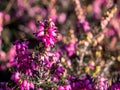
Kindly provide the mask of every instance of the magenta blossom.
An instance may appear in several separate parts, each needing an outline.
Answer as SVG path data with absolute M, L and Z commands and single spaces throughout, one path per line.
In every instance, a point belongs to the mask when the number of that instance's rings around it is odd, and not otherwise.
M 21 84 L 20 85 L 20 89 L 23 90 L 31 90 L 32 89 L 33 90 L 34 88 L 34 84 L 31 82 L 26 81 L 28 80 L 23 80 Z
M 58 66 L 52 76 L 53 77 L 53 81 L 57 82 L 60 78 L 63 73 L 64 75 L 65 69 L 65 68 L 61 66 Z M 54 67 L 53 66 L 53 68 L 54 68 Z
M 93 79 L 88 75 L 85 75 L 82 79 L 76 78 L 72 76 L 69 77 L 70 84 L 72 89 L 70 90 L 97 90 L 95 88 L 95 84 Z
M 75 49 L 76 51 L 75 45 L 77 44 L 73 43 L 71 43 L 67 46 L 66 47 L 66 51 L 67 49 L 68 56 L 73 56 L 71 55 L 75 54 Z
M 18 72 L 14 72 L 16 73 L 12 74 L 11 80 L 15 80 L 13 81 L 18 82 L 20 78 L 20 73 Z
M 56 41 L 57 34 L 56 33 L 56 27 L 50 18 L 49 20 L 43 21 L 45 22 L 41 22 L 40 21 L 38 30 L 35 34 L 38 40 L 42 41 L 42 43 L 46 46 L 44 47 L 54 46 L 54 44 Z
M 72 90 L 71 86 L 69 85 L 65 85 L 64 86 L 60 86 L 59 85 L 58 90 Z
M 16 55 L 17 53 L 16 57 L 16 61 L 15 59 L 16 65 L 15 66 L 17 70 L 19 70 L 23 72 L 27 75 L 33 76 L 32 75 L 32 68 L 33 70 L 36 66 L 34 62 L 31 57 L 30 53 L 28 49 L 28 42 L 24 42 L 16 41 L 15 43 L 16 51 Z
M 102 90 L 108 90 L 108 81 L 103 77 L 98 77 L 98 84 L 96 85 L 96 89 L 99 90 L 97 89 Z
M 120 82 L 116 83 L 115 83 L 110 86 L 108 90 L 120 90 Z

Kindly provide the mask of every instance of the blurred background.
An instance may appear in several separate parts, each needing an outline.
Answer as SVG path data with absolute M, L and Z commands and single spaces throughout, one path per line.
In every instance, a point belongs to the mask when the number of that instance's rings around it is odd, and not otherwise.
M 94 76 L 102 75 L 108 78 L 110 78 L 111 74 L 114 73 L 118 72 L 119 74 L 120 68 L 120 10 L 120 1 L 118 0 L 0 0 L 0 79 L 1 81 L 5 81 L 9 80 L 10 74 L 10 69 L 12 66 L 9 62 L 15 57 L 13 56 L 14 50 L 12 46 L 13 44 L 16 40 L 26 40 L 30 41 L 35 38 L 34 37 L 33 33 L 37 30 L 37 27 L 38 21 L 42 21 L 48 18 L 51 18 L 55 23 L 55 24 L 58 28 L 58 41 L 55 46 L 55 49 L 60 50 L 62 50 L 62 54 L 60 58 L 61 61 L 66 68 L 67 70 L 69 67 L 69 73 L 76 75 L 80 75 L 84 73 L 88 73 Z

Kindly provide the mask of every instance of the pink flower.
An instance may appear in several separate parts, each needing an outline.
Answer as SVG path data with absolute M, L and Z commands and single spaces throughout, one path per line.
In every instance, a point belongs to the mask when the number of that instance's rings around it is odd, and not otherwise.
M 26 87 L 28 83 L 25 79 L 22 83 L 24 88 L 25 87 Z
M 65 68 L 61 66 L 59 66 L 55 69 L 57 70 L 53 73 L 53 78 L 57 80 L 58 79 L 60 78 L 61 74 L 63 74 L 65 72 Z M 53 69 L 54 69 L 54 68 L 53 67 Z
M 58 90 L 72 90 L 71 86 L 69 85 L 65 85 L 64 86 L 60 86 L 59 85 Z
M 5 21 L 9 22 L 11 18 L 9 14 L 5 14 L 5 18 L 4 16 L 5 20 Z
M 30 88 L 33 89 L 34 89 L 34 85 L 31 81 L 30 83 Z
M 33 90 L 34 88 L 34 84 L 31 82 L 26 81 L 28 80 L 23 80 L 21 84 L 20 85 L 20 89 L 23 90 L 31 90 L 32 89 Z
M 70 66 L 72 65 L 71 60 L 69 58 L 67 61 L 67 65 Z
M 5 60 L 6 58 L 6 53 L 4 51 L 0 51 L 0 60 Z
M 66 47 L 66 51 L 67 49 L 68 56 L 72 56 L 75 52 L 75 43 L 71 43 L 67 46 Z
M 66 18 L 66 14 L 65 13 L 61 13 L 58 18 L 58 22 L 61 23 L 61 24 L 65 22 Z
M 114 29 L 110 29 L 106 34 L 110 36 L 116 35 L 115 34 L 115 30 Z
M 14 46 L 12 46 L 8 53 L 8 56 L 9 60 L 7 64 L 7 67 L 10 67 L 16 65 L 16 59 L 15 61 L 16 53 L 16 47 Z
M 58 90 L 65 90 L 64 86 L 60 86 L 59 85 Z
M 27 69 L 25 73 L 26 73 L 26 75 L 32 76 L 32 72 L 31 69 Z
M 12 75 L 11 79 L 15 81 L 16 83 L 20 78 L 20 73 L 18 72 L 16 72 Z
M 120 82 L 115 82 L 117 83 L 113 83 L 109 88 L 109 90 L 120 90 Z
M 8 56 L 10 61 L 13 61 L 16 55 L 16 47 L 14 46 L 13 45 L 8 53 Z
M 28 28 L 33 32 L 36 30 L 36 26 L 34 21 L 32 19 L 28 24 Z
M 85 75 L 82 79 L 79 79 L 79 78 L 75 78 L 71 76 L 69 77 L 69 81 L 72 89 L 70 89 L 70 90 L 97 90 L 95 89 L 95 83 L 92 77 L 88 75 Z M 69 88 L 70 88 L 70 87 Z M 69 89 L 68 90 L 69 90 Z
M 101 16 L 101 7 L 103 3 L 104 5 L 105 0 L 95 0 L 93 4 L 93 11 L 95 15 L 96 18 L 100 18 Z
M 81 19 L 79 22 L 78 20 L 78 25 L 82 25 L 83 27 L 84 32 L 85 32 L 91 29 L 91 28 L 88 21 L 84 20 L 82 21 Z
M 43 21 L 45 22 L 40 22 L 39 25 L 38 31 L 34 33 L 36 36 L 38 40 L 42 41 L 42 43 L 46 46 L 44 47 L 54 46 L 54 44 L 56 41 L 57 34 L 56 33 L 56 27 L 50 18 L 49 20 Z
M 83 22 L 83 27 L 85 32 L 89 30 L 90 28 L 89 23 L 86 21 Z

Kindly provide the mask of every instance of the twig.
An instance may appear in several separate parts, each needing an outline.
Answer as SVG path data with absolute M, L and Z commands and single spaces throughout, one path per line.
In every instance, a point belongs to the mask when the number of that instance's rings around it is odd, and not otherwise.
M 107 64 L 106 64 L 104 69 L 103 70 L 101 74 L 101 76 L 104 76 L 105 72 L 107 72 L 109 68 L 114 62 L 113 60 L 111 61 Z
M 9 12 L 9 11 L 13 5 L 14 1 L 15 0 L 10 0 L 7 6 L 4 11 L 5 13 Z

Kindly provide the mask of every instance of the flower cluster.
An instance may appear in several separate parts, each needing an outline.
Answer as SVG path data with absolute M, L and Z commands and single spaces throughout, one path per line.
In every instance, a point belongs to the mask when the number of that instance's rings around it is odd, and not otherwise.
M 53 65 L 57 63 L 58 61 L 56 58 L 55 54 L 51 52 L 47 52 L 43 53 L 43 54 L 39 56 L 38 60 L 41 61 L 42 61 L 42 65 L 43 65 L 45 70 L 46 70 L 50 69 Z
M 16 72 L 12 75 L 11 80 L 15 80 L 13 81 L 19 86 L 20 90 L 25 90 L 23 89 L 27 90 L 34 89 L 34 84 L 32 82 L 22 79 L 21 74 L 18 72 Z
M 98 77 L 97 79 L 98 81 L 97 82 L 96 89 L 99 90 L 97 89 L 103 90 L 107 90 L 108 88 L 108 81 L 103 77 Z
M 59 80 L 62 76 L 64 74 L 65 70 L 63 66 L 57 66 L 55 71 L 54 71 L 52 75 L 53 81 L 58 82 L 56 81 L 60 81 Z
M 60 67 L 59 56 L 60 56 L 58 52 L 51 51 L 51 48 L 49 48 L 45 46 L 46 49 L 43 49 L 43 51 L 38 51 L 38 53 L 36 53 L 33 51 L 31 52 L 29 48 L 29 42 L 27 41 L 19 41 L 17 40 L 14 44 L 15 49 L 16 51 L 16 55 L 13 61 L 15 62 L 15 64 L 13 68 L 14 72 L 12 75 L 11 80 L 13 80 L 16 85 L 18 85 L 21 90 L 24 90 L 25 87 L 25 90 L 34 89 L 34 87 L 39 89 L 43 82 L 44 83 L 44 79 L 46 79 L 48 78 L 54 82 L 57 80 L 59 81 L 60 78 L 63 73 L 64 73 L 65 69 L 61 66 Z M 55 38 L 54 36 L 56 35 L 54 31 L 54 27 L 51 26 L 50 28 L 48 25 L 48 28 L 51 30 L 48 30 L 48 34 L 46 35 L 51 34 L 48 36 L 51 36 L 51 39 L 55 40 Z M 51 42 L 47 41 L 43 43 L 47 45 L 54 45 Z M 39 36 L 38 34 L 37 38 L 37 40 L 41 40 L 39 38 L 41 37 L 43 40 L 44 38 L 44 36 Z M 48 24 L 45 20 L 45 25 Z M 40 46 L 38 45 L 38 47 L 42 47 Z M 52 22 L 51 20 L 50 25 Z M 47 26 L 46 25 L 45 27 L 47 28 Z M 53 28 L 53 33 L 52 31 Z M 41 33 L 40 31 L 39 34 Z M 37 79 L 35 78 L 38 77 Z M 34 83 L 37 82 L 39 83 Z M 35 34 L 37 34 L 36 32 Z M 42 80 L 43 78 L 43 81 Z
M 71 76 L 68 76 L 68 80 L 67 83 L 69 83 L 63 86 L 59 86 L 58 89 L 59 90 L 97 90 L 95 86 L 97 85 L 95 85 L 95 81 L 91 76 L 87 75 L 83 75 L 85 76 L 81 78 L 82 79 Z
M 35 34 L 38 40 L 42 41 L 42 42 L 46 47 L 53 46 L 54 46 L 55 41 L 56 43 L 56 38 L 57 34 L 55 33 L 57 28 L 56 27 L 52 21 L 51 19 L 47 20 L 43 21 L 45 22 L 39 22 L 39 27 L 37 31 L 36 33 L 35 31 Z
M 16 61 L 15 59 L 16 65 L 17 66 L 15 66 L 17 70 L 19 70 L 23 72 L 28 75 L 32 76 L 32 70 L 31 72 L 32 68 L 34 71 L 34 63 L 32 59 L 28 50 L 28 42 L 24 42 L 16 41 L 15 43 L 17 55 L 16 56 Z
M 89 75 L 85 75 L 82 79 L 71 77 L 69 77 L 70 81 L 70 83 L 72 90 L 95 90 L 95 84 L 94 79 L 92 79 Z

